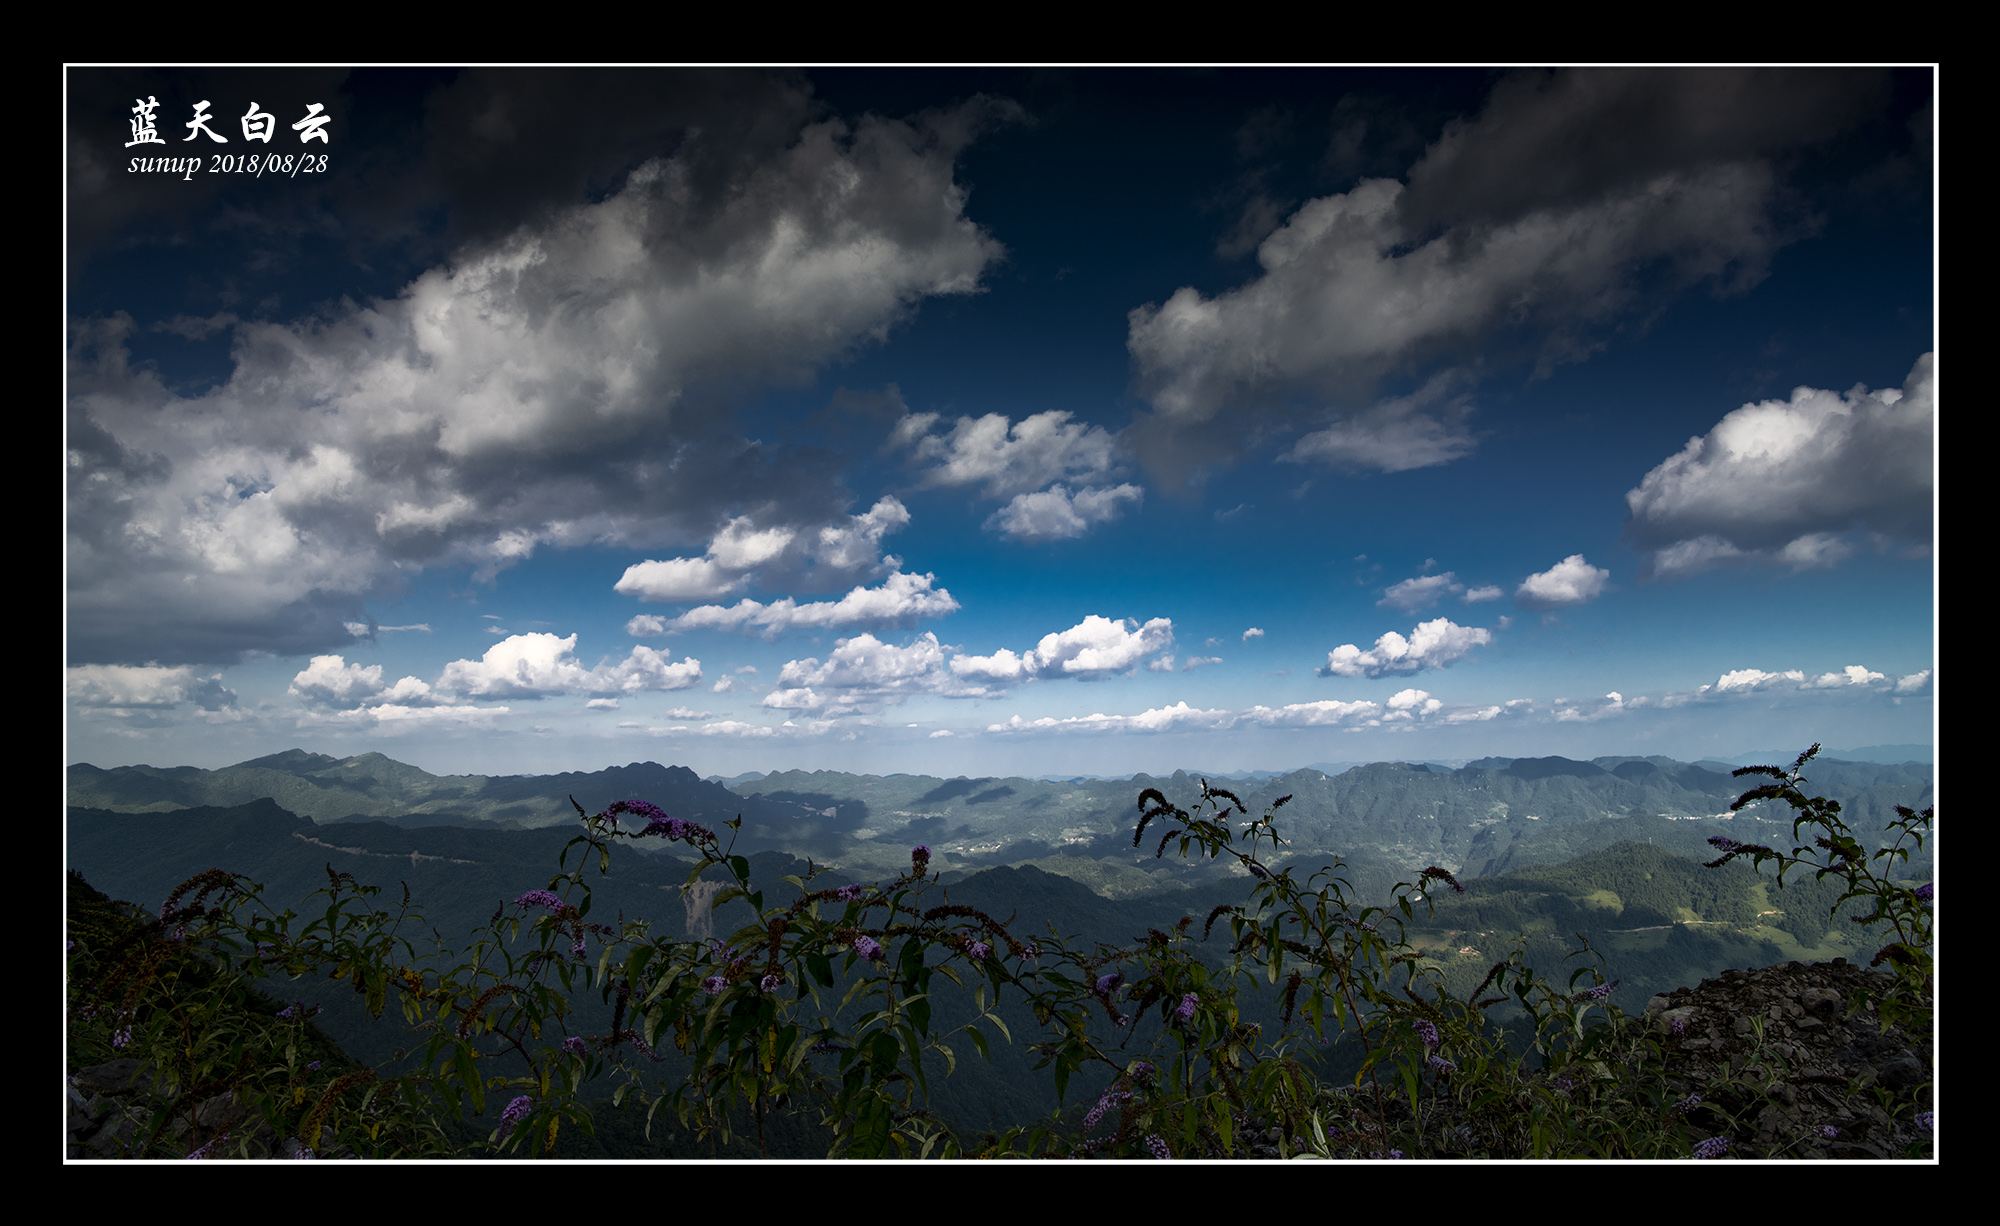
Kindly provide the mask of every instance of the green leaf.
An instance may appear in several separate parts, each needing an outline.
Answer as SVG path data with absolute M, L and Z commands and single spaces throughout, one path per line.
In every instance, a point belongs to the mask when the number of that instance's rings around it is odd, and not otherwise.
M 465 1086 L 471 1097 L 474 1115 L 484 1113 L 485 1091 L 484 1084 L 475 1067 L 474 1056 L 469 1044 L 461 1043 L 455 1046 L 455 1059 L 460 1083 Z
M 860 1107 L 848 1156 L 865 1159 L 887 1156 L 890 1147 L 889 1143 L 891 1118 L 889 1104 L 881 1098 L 872 1096 Z

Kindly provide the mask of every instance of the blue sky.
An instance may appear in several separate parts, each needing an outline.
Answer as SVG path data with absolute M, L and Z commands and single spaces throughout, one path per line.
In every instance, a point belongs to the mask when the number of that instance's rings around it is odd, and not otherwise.
M 1935 220 L 1932 69 L 1091 70 L 71 70 L 67 72 L 67 760 L 215 767 L 293 746 L 340 755 L 375 749 L 440 773 L 541 773 L 652 759 L 720 774 L 799 767 L 951 775 L 1282 769 L 1318 762 L 1631 753 L 1681 757 L 1932 740 L 1935 717 Z

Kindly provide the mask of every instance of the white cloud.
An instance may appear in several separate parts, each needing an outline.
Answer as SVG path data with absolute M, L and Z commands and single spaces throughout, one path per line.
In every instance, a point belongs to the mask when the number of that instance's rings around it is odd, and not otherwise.
M 903 647 L 885 643 L 866 633 L 839 641 L 824 663 L 816 657 L 789 661 L 781 670 L 775 686 L 759 703 L 768 708 L 822 711 L 833 716 L 868 710 L 923 692 L 947 697 L 990 697 L 998 691 L 961 680 L 946 666 L 946 649 L 928 631 Z
M 1529 607 L 1552 608 L 1586 602 L 1601 594 L 1609 577 L 1610 571 L 1589 565 L 1581 554 L 1569 556 L 1546 571 L 1528 576 L 1516 591 L 1517 602 Z
M 1034 541 L 1075 538 L 1084 535 L 1091 526 L 1116 519 L 1122 514 L 1124 502 L 1136 504 L 1143 500 L 1143 490 L 1128 483 L 1112 487 L 1087 487 L 1073 493 L 1061 483 L 1039 493 L 1019 494 L 987 520 L 985 526 L 1019 540 Z
M 441 692 L 476 697 L 536 697 L 564 693 L 612 694 L 689 688 L 702 680 L 699 661 L 691 658 L 669 664 L 670 653 L 635 645 L 625 660 L 585 670 L 573 657 L 578 635 L 559 638 L 552 633 L 516 634 L 492 646 L 479 661 L 459 660 L 447 664 L 434 687 Z
M 757 528 L 750 516 L 733 517 L 712 539 L 706 557 L 646 561 L 629 566 L 613 590 L 653 603 L 676 603 L 707 599 L 737 591 L 757 579 L 796 575 L 816 562 L 818 570 L 832 574 L 878 573 L 895 569 L 896 561 L 880 557 L 882 535 L 908 525 L 911 516 L 899 500 L 885 496 L 867 513 L 808 532 L 789 527 Z
M 1090 481 L 1113 469 L 1115 440 L 1104 428 L 1072 422 L 1068 411 L 1052 410 L 1029 416 L 1010 426 L 1007 416 L 995 413 L 976 418 L 961 417 L 947 434 L 939 436 L 928 433 L 938 416 L 930 413 L 905 416 L 892 434 L 891 447 L 913 446 L 915 457 L 934 463 L 922 476 L 926 486 L 983 485 L 983 496 L 997 499 L 1030 492 L 1060 481 Z
M 1429 714 L 1442 709 L 1442 702 L 1434 698 L 1426 691 L 1415 689 L 1405 689 L 1392 696 L 1387 704 L 1391 710 L 1402 712 L 1418 712 Z
M 1135 716 L 1117 716 L 1098 713 L 1087 716 L 1028 720 L 1015 716 L 1005 723 L 989 725 L 988 732 L 1040 732 L 1063 731 L 1112 732 L 1155 732 L 1204 728 L 1209 729 L 1226 727 L 1235 720 L 1233 714 L 1227 711 L 1195 709 L 1183 701 L 1171 707 L 1150 709 Z
M 1245 630 L 1242 635 L 1242 641 L 1247 642 L 1252 638 L 1264 636 L 1265 631 L 1260 628 L 1253 627 Z
M 1932 670 L 1926 669 L 1898 679 L 1894 687 L 1896 694 L 1920 692 L 1930 679 Z
M 1181 671 L 1189 671 L 1202 666 L 1223 663 L 1222 657 L 1190 657 L 1181 667 Z
M 1327 700 L 1275 708 L 1256 706 L 1239 711 L 1191 708 L 1184 700 L 1170 707 L 1156 708 L 1131 716 L 1101 714 L 1079 717 L 1046 717 L 1030 720 L 1015 715 L 1004 723 L 990 725 L 987 731 L 1019 733 L 1080 731 L 1109 733 L 1201 730 L 1225 730 L 1243 722 L 1277 728 L 1367 724 L 1376 721 L 1383 710 L 1378 703 Z
M 713 693 L 724 693 L 731 692 L 734 688 L 735 683 L 732 677 L 725 676 L 718 679 L 711 688 Z
M 82 707 L 127 708 L 170 708 L 190 701 L 209 711 L 236 705 L 237 693 L 222 686 L 220 673 L 208 674 L 190 667 L 86 665 L 66 669 L 68 701 Z
M 917 618 L 944 616 L 959 610 L 959 603 L 943 588 L 933 589 L 934 574 L 915 575 L 897 572 L 876 588 L 856 587 L 838 601 L 801 604 L 789 597 L 767 604 L 746 598 L 734 606 L 704 605 L 690 610 L 668 623 L 672 630 L 720 629 L 741 632 L 760 632 L 772 637 L 797 629 L 833 629 L 863 625 L 887 626 L 905 624 Z
M 753 725 L 740 721 L 726 720 L 706 725 L 698 730 L 702 736 L 728 736 L 755 739 L 772 737 L 778 735 L 778 730 L 769 726 Z
M 1495 584 L 1468 589 L 1464 594 L 1462 598 L 1464 602 L 1469 603 L 1486 602 L 1502 598 L 1505 590 Z
M 1860 665 L 1848 665 L 1839 673 L 1828 672 L 1809 683 L 1815 688 L 1833 688 L 1854 685 L 1869 685 L 1886 679 L 1884 674 L 1872 671 Z
M 1373 677 L 1417 672 L 1427 668 L 1443 668 L 1463 657 L 1475 647 L 1492 642 L 1491 632 L 1483 628 L 1460 626 L 1443 618 L 1417 624 L 1408 638 L 1394 631 L 1380 635 L 1372 649 L 1365 652 L 1353 644 L 1345 644 L 1329 653 L 1327 665 L 1318 670 L 1320 676 Z
M 1141 626 L 1135 620 L 1114 620 L 1091 614 L 1071 629 L 1045 635 L 1035 648 L 1019 656 L 1006 649 L 984 657 L 960 655 L 950 659 L 950 671 L 961 676 L 985 678 L 1005 683 L 1041 677 L 1064 676 L 1088 680 L 1105 678 L 1132 670 L 1143 657 L 1167 650 L 1173 643 L 1171 620 L 1157 617 Z
M 1368 721 L 1374 719 L 1382 710 L 1378 704 L 1368 701 L 1321 700 L 1309 703 L 1291 704 L 1274 709 L 1256 705 L 1245 713 L 1245 717 L 1259 724 L 1274 727 L 1303 726 L 1312 727 Z
M 341 655 L 321 655 L 312 657 L 307 668 L 295 674 L 288 691 L 294 696 L 330 706 L 356 706 L 382 692 L 382 665 L 348 665 Z
M 1787 670 L 1783 672 L 1768 672 L 1752 668 L 1733 670 L 1720 676 L 1713 687 L 1718 693 L 1739 690 L 1747 691 L 1787 685 L 1796 686 L 1803 684 L 1806 678 L 1801 670 Z
M 664 634 L 666 630 L 666 620 L 658 615 L 640 614 L 628 620 L 625 626 L 626 633 L 633 637 L 652 637 Z
M 1648 474 L 1627 496 L 1629 539 L 1652 554 L 1652 574 L 1661 577 L 1689 575 L 1727 562 L 1756 561 L 1800 569 L 1833 566 L 1854 551 L 1847 535 L 1857 531 L 1928 546 L 1933 531 L 1935 378 L 1933 354 L 1918 358 L 1901 388 L 1872 391 L 1861 385 L 1845 393 L 1800 386 L 1788 399 L 1744 404 Z
M 1464 585 L 1457 582 L 1454 571 L 1436 575 L 1416 577 L 1402 581 L 1387 588 L 1383 599 L 1377 602 L 1378 606 L 1395 608 L 1403 612 L 1414 612 L 1437 602 L 1449 594 L 1464 591 Z

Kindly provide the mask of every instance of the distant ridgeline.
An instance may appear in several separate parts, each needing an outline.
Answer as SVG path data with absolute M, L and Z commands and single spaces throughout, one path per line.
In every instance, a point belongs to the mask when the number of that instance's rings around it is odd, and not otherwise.
M 437 776 L 375 753 L 344 759 L 292 750 L 223 769 L 70 766 L 69 806 L 130 814 L 237 806 L 265 798 L 319 825 L 373 820 L 408 828 L 446 825 L 520 830 L 573 823 L 572 799 L 594 813 L 618 799 L 644 798 L 677 817 L 710 825 L 742 816 L 742 850 L 777 850 L 865 875 L 899 872 L 913 844 L 931 845 L 940 873 L 1032 863 L 1113 897 L 1176 888 L 1201 880 L 1205 868 L 1141 854 L 1129 845 L 1136 795 L 1148 786 L 1183 804 L 1199 790 L 1199 775 L 1063 782 L 787 771 L 723 786 L 688 769 L 643 762 L 594 772 L 536 776 Z M 1730 817 L 1729 806 L 1745 787 L 1722 763 L 1688 764 L 1667 758 L 1603 757 L 1589 762 L 1549 757 L 1479 760 L 1459 769 L 1380 762 L 1330 775 L 1315 768 L 1227 785 L 1255 812 L 1282 795 L 1292 796 L 1280 828 L 1294 857 L 1342 856 L 1360 872 L 1402 873 L 1436 863 L 1464 877 L 1488 877 L 1634 840 L 1709 859 L 1704 839 L 1720 830 L 1742 841 L 1779 841 L 1790 829 L 1759 832 L 1762 805 Z M 1862 831 L 1880 830 L 1899 803 L 1921 808 L 1932 803 L 1932 767 L 1822 760 L 1813 763 L 1812 785 L 1842 804 L 1849 822 Z
M 67 865 L 109 896 L 153 909 L 186 878 L 216 866 L 262 883 L 265 901 L 282 910 L 327 884 L 328 867 L 385 888 L 377 903 L 396 907 L 406 885 L 424 914 L 412 934 L 458 939 L 487 921 L 500 903 L 545 885 L 576 818 L 570 796 L 593 814 L 629 797 L 714 828 L 742 813 L 739 842 L 759 883 L 831 865 L 819 888 L 892 878 L 908 865 L 911 846 L 926 843 L 953 900 L 1005 917 L 1024 938 L 1050 930 L 1114 946 L 1246 897 L 1249 879 L 1132 844 L 1138 792 L 1154 786 L 1183 806 L 1199 793 L 1199 776 L 1075 782 L 784 772 L 723 787 L 684 768 L 648 764 L 553 776 L 435 776 L 375 753 L 344 760 L 294 750 L 221 770 L 70 767 Z M 1467 892 L 1437 896 L 1432 917 L 1419 908 L 1407 935 L 1461 996 L 1523 935 L 1535 965 L 1555 974 L 1581 932 L 1603 956 L 1620 1005 L 1637 1012 L 1650 997 L 1736 968 L 1870 956 L 1855 925 L 1828 922 L 1835 889 L 1794 873 L 1782 891 L 1741 862 L 1706 871 L 1711 835 L 1789 847 L 1790 821 L 1728 808 L 1754 781 L 1731 779 L 1726 767 L 1652 758 L 1482 760 L 1457 770 L 1381 762 L 1329 776 L 1315 769 L 1232 785 L 1252 814 L 1290 794 L 1278 825 L 1290 865 L 1304 878 L 1338 855 L 1359 898 L 1386 904 L 1394 884 L 1433 864 L 1456 872 Z M 635 848 L 594 883 L 596 914 L 651 919 L 662 934 L 724 935 L 752 918 L 740 899 L 712 915 L 683 889 L 690 862 Z M 1933 805 L 1931 767 L 1815 760 L 1808 771 L 1813 791 L 1837 799 L 1863 841 L 1873 840 L 1898 805 Z M 993 1064 L 962 1060 L 938 1106 L 1027 1118 L 1054 1105 L 1019 1097 L 1049 1092 L 1022 1049 L 995 1044 Z M 397 1027 L 369 1026 L 344 985 L 301 981 L 272 989 L 327 1004 L 325 1024 L 357 1058 L 376 1065 L 393 1057 Z M 1931 878 L 1928 847 L 1903 876 Z

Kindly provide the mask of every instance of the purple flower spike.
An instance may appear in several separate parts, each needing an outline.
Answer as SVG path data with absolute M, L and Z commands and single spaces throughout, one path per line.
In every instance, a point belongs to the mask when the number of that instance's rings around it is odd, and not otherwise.
M 727 980 L 720 976 L 712 976 L 703 980 L 701 986 L 703 991 L 711 996 L 720 995 L 727 987 Z
M 1122 981 L 1122 973 L 1115 972 L 1101 977 L 1095 982 L 1094 991 L 1101 996 L 1108 996 Z
M 914 871 L 920 875 L 926 872 L 931 855 L 931 849 L 926 845 L 920 845 L 912 849 L 912 861 Z
M 1156 1160 L 1171 1160 L 1172 1156 L 1169 1148 L 1162 1138 L 1157 1135 L 1149 1135 L 1145 1141 L 1146 1146 Z
M 968 948 L 967 953 L 974 962 L 982 962 L 991 954 L 991 946 L 983 942 L 973 941 Z
M 504 1109 L 500 1118 L 500 1132 L 505 1135 L 532 1112 L 532 1098 L 524 1095 L 513 1099 Z
M 1440 1044 L 1440 1038 L 1438 1032 L 1434 1024 L 1427 1020 L 1420 1019 L 1414 1023 L 1413 1028 L 1426 1047 L 1435 1048 Z
M 525 893 L 516 900 L 516 905 L 524 908 L 539 906 L 555 912 L 561 912 L 563 905 L 561 899 L 549 890 L 536 890 Z
M 646 821 L 650 824 L 668 821 L 666 814 L 656 806 L 643 800 L 631 799 L 616 802 L 607 809 L 603 816 L 612 818 L 621 813 L 631 813 L 636 817 Z
M 854 952 L 866 961 L 877 962 L 882 961 L 885 956 L 879 943 L 866 936 L 857 936 L 853 942 L 852 947 Z
M 1916 896 L 1921 902 L 1930 903 L 1934 898 L 1934 882 L 1927 882 L 1915 891 Z
M 1697 1159 L 1718 1159 L 1729 1149 L 1730 1143 L 1729 1138 L 1718 1136 L 1706 1139 L 1694 1147 L 1693 1156 Z
M 1199 997 L 1193 993 L 1186 993 L 1175 1011 L 1177 1019 L 1183 1022 L 1190 1020 L 1194 1016 L 1199 1004 Z

